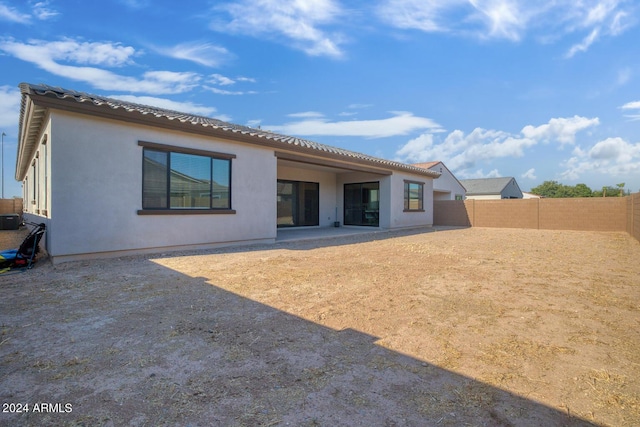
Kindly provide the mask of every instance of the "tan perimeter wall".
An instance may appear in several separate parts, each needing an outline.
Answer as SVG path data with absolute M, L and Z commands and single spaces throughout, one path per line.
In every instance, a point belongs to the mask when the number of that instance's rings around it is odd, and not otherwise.
M 515 228 L 594 231 L 625 231 L 640 241 L 640 192 L 626 197 L 594 198 L 532 199 L 444 201 L 434 201 L 434 225 Z
M 14 199 L 0 199 L 0 214 L 17 214 L 21 215 L 23 211 L 23 199 L 19 198 Z
M 627 198 L 627 232 L 631 235 L 637 240 L 640 241 L 640 193 L 635 193 Z

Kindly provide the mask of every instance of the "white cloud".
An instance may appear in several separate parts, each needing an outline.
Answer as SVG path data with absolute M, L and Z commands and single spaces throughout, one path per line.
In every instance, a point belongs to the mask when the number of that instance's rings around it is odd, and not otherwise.
M 619 107 L 623 110 L 630 110 L 630 114 L 625 114 L 625 117 L 629 118 L 633 121 L 640 120 L 640 101 L 633 101 L 635 102 L 630 102 L 625 104 L 621 107 Z
M 325 115 L 319 112 L 311 111 L 306 111 L 308 112 L 304 112 L 288 114 L 288 117 L 305 118 L 321 118 Z
M 226 48 L 209 43 L 203 43 L 191 42 L 189 43 L 184 43 L 168 48 L 157 48 L 156 50 L 161 53 L 174 58 L 186 60 L 208 67 L 219 67 L 235 57 Z
M 9 7 L 3 4 L 0 4 L 0 19 L 17 23 L 28 23 L 30 19 L 30 15 L 23 13 L 19 12 L 14 8 Z
M 482 168 L 473 172 L 463 171 L 457 174 L 458 177 L 462 179 L 471 179 L 494 178 L 498 178 L 503 176 L 496 168 L 487 173 L 486 174 Z
M 614 176 L 618 176 L 631 173 L 640 173 L 640 143 L 633 144 L 619 137 L 608 138 L 597 143 L 589 149 L 582 149 L 577 146 L 573 153 L 573 156 L 562 165 L 566 168 L 560 177 L 571 180 L 575 180 L 586 174 L 590 174 L 599 173 Z
M 492 38 L 502 38 L 514 41 L 519 41 L 526 26 L 528 18 L 526 11 L 517 1 L 505 0 L 469 0 L 472 6 L 476 8 L 479 19 L 485 22 L 488 32 L 487 37 Z
M 547 124 L 534 127 L 530 125 L 524 127 L 520 134 L 512 134 L 507 132 L 477 128 L 467 135 L 460 130 L 453 131 L 441 142 L 436 142 L 434 135 L 427 133 L 409 141 L 396 152 L 397 160 L 412 163 L 438 160 L 445 161 L 448 166 L 459 173 L 474 168 L 479 161 L 488 161 L 500 158 L 516 158 L 523 157 L 528 149 L 540 143 L 556 142 L 562 145 L 574 143 L 576 133 L 599 123 L 598 118 L 590 119 L 576 116 L 572 118 L 559 118 L 551 119 Z
M 600 32 L 599 28 L 597 28 L 592 30 L 590 34 L 584 38 L 582 42 L 571 47 L 565 56 L 567 58 L 573 57 L 576 53 L 581 52 L 586 52 L 591 45 L 595 42 L 598 37 Z
M 231 85 L 235 84 L 235 81 L 230 78 L 227 77 L 219 74 L 213 74 L 209 76 L 208 82 L 212 84 L 215 84 L 223 86 L 227 85 Z
M 203 88 L 210 91 L 211 92 L 218 95 L 229 95 L 233 96 L 248 95 L 256 94 L 258 92 L 254 91 L 233 91 L 221 89 L 207 85 L 204 85 Z
M 209 75 L 207 81 L 208 85 L 202 86 L 207 90 L 219 95 L 237 95 L 256 94 L 256 91 L 233 91 L 225 89 L 221 89 L 214 86 L 229 86 L 234 85 L 238 82 L 245 82 L 254 83 L 255 79 L 248 78 L 244 77 L 240 77 L 235 80 L 226 76 L 219 74 L 213 74 Z
M 342 57 L 343 53 L 339 46 L 343 40 L 339 35 L 329 34 L 320 29 L 323 25 L 329 25 L 335 22 L 342 12 L 338 2 L 334 0 L 299 0 L 295 1 L 269 0 L 244 0 L 234 3 L 226 3 L 215 7 L 215 11 L 224 11 L 230 15 L 231 21 L 224 21 L 216 17 L 211 25 L 212 30 L 280 39 L 284 38 L 296 48 L 312 56 Z
M 4 20 L 22 24 L 30 24 L 33 19 L 42 20 L 47 20 L 58 15 L 59 13 L 49 7 L 49 1 L 41 1 L 33 4 L 31 13 L 26 13 L 18 11 L 17 9 L 6 5 L 0 2 L 0 20 Z
M 8 128 L 14 128 L 17 132 L 18 128 L 19 115 L 20 109 L 21 95 L 18 88 L 5 85 L 0 87 L 0 99 L 3 99 L 0 103 L 0 128 L 3 128 L 0 132 L 4 131 L 8 133 L 9 132 L 4 130 Z
M 291 135 L 353 136 L 371 138 L 380 138 L 407 134 L 418 130 L 429 129 L 433 132 L 441 132 L 441 126 L 429 118 L 417 117 L 408 112 L 392 112 L 393 116 L 385 119 L 371 120 L 361 120 L 330 122 L 320 117 L 306 117 L 301 121 L 288 123 L 283 125 L 265 126 L 273 131 Z
M 8 40 L 0 41 L 0 50 L 24 61 L 30 62 L 42 69 L 52 74 L 87 83 L 98 89 L 159 94 L 181 93 L 190 90 L 197 85 L 201 78 L 198 74 L 189 72 L 151 71 L 146 72 L 139 78 L 121 75 L 100 68 L 74 65 L 65 65 L 60 62 L 95 65 L 107 67 L 119 67 L 130 64 L 135 53 L 133 48 L 111 43 L 87 43 L 67 39 L 53 42 L 38 40 L 32 40 L 27 44 Z
M 449 9 L 464 6 L 467 2 L 463 0 L 439 1 L 403 0 L 387 0 L 380 5 L 377 11 L 380 18 L 393 26 L 404 29 L 415 29 L 427 32 L 449 32 L 450 26 L 443 15 Z
M 42 1 L 34 4 L 33 7 L 33 14 L 37 19 L 42 20 L 47 20 L 54 17 L 59 15 L 59 12 L 49 7 L 49 1 Z
M 132 57 L 135 53 L 135 49 L 129 46 L 123 46 L 119 44 L 107 43 L 95 43 L 81 42 L 70 39 L 65 39 L 60 41 L 31 40 L 28 44 L 7 40 L 0 41 L 0 49 L 22 60 L 31 62 L 37 65 L 54 63 L 58 61 L 73 62 L 80 64 L 100 65 L 110 67 L 118 67 L 132 63 Z
M 570 57 L 579 52 L 584 52 L 601 37 L 619 35 L 635 23 L 631 10 L 635 7 L 626 0 L 559 0 L 543 2 L 534 2 L 527 0 L 386 0 L 376 9 L 380 19 L 392 26 L 403 29 L 412 29 L 428 32 L 444 32 L 462 36 L 484 39 L 504 39 L 516 42 L 531 34 L 537 39 L 548 41 L 575 34 L 581 35 L 581 41 L 573 45 L 568 51 L 566 56 Z
M 567 144 L 572 145 L 575 143 L 575 135 L 580 131 L 595 126 L 599 124 L 599 118 L 588 118 L 577 116 L 569 118 L 553 118 L 546 124 L 535 127 L 530 125 L 526 126 L 522 129 L 522 134 L 526 137 L 546 142 L 552 141 L 556 141 L 563 145 Z
M 524 179 L 528 179 L 533 180 L 537 179 L 537 177 L 535 174 L 535 168 L 531 168 L 528 170 L 520 176 Z
M 396 153 L 403 161 L 410 164 L 417 163 L 422 163 L 442 158 L 443 157 L 435 153 L 439 150 L 434 145 L 434 134 L 425 133 L 416 138 L 412 139 L 399 149 Z
M 640 101 L 635 101 L 624 104 L 622 107 L 619 108 L 624 109 L 640 109 Z

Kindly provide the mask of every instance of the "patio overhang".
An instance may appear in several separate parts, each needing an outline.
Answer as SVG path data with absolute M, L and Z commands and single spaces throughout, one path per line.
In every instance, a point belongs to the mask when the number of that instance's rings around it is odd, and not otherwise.
M 300 167 L 321 168 L 328 169 L 336 173 L 361 172 L 372 173 L 385 176 L 392 175 L 392 171 L 385 169 L 372 167 L 355 162 L 346 162 L 335 159 L 331 159 L 309 156 L 305 156 L 297 154 L 280 151 L 276 151 L 275 154 L 279 161 L 281 160 L 288 164 L 302 166 Z

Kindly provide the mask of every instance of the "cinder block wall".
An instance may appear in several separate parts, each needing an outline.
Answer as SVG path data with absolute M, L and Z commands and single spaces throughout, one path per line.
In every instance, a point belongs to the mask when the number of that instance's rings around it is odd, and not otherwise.
M 631 235 L 637 240 L 640 241 L 640 193 L 635 193 L 627 198 L 627 232 Z
M 640 192 L 627 197 L 593 198 L 541 199 L 495 200 L 434 201 L 434 225 L 514 228 L 595 231 L 626 231 L 640 242 Z
M 489 227 L 514 228 L 539 228 L 538 207 L 538 199 L 512 199 L 510 200 L 472 200 L 474 207 L 474 215 L 472 221 L 474 226 Z
M 450 226 L 471 226 L 471 221 L 469 217 L 468 209 L 465 201 L 457 200 L 444 200 L 440 201 L 434 201 L 434 224 Z
M 17 214 L 21 215 L 23 212 L 23 200 L 20 198 L 13 199 L 0 199 L 0 214 Z
M 578 198 L 556 199 L 539 199 L 540 229 L 599 231 L 626 231 L 627 222 L 626 207 L 626 199 L 622 197 L 612 197 L 608 198 Z

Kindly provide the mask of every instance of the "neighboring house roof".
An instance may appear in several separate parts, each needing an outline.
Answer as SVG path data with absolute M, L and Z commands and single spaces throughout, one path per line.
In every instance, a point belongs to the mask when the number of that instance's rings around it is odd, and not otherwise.
M 212 118 L 143 105 L 41 84 L 22 83 L 19 85 L 22 95 L 19 128 L 19 146 L 16 167 L 16 180 L 23 180 L 26 175 L 30 161 L 38 145 L 41 128 L 45 121 L 47 109 L 52 108 L 113 119 L 195 133 L 249 143 L 271 148 L 298 152 L 302 154 L 349 163 L 354 163 L 383 169 L 407 172 L 435 178 L 441 176 L 437 172 L 397 162 L 379 158 L 303 139 L 225 122 Z
M 416 163 L 412 165 L 414 166 L 432 170 L 437 172 L 439 172 L 435 170 L 437 165 L 442 165 L 449 173 L 460 185 L 466 192 L 466 187 L 463 185 L 461 181 L 457 179 L 454 174 L 450 171 L 442 161 L 433 161 L 431 162 Z
M 500 194 L 511 181 L 515 181 L 513 177 L 502 177 L 498 178 L 467 179 L 461 181 L 462 185 L 467 189 L 467 195 L 489 195 Z
M 416 163 L 412 165 L 414 166 L 420 167 L 428 169 L 442 162 L 438 161 L 433 161 L 431 162 Z

